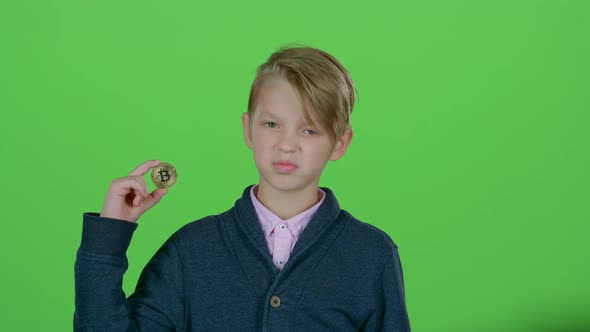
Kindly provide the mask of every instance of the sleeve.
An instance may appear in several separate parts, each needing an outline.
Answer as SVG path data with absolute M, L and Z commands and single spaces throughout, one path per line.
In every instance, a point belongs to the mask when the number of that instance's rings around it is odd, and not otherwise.
M 123 276 L 128 267 L 126 253 L 133 234 L 138 224 L 123 220 L 101 217 L 96 213 L 88 212 L 83 214 L 83 227 L 81 244 L 77 252 L 74 269 L 75 275 L 75 309 L 73 321 L 74 331 L 184 331 L 185 312 L 184 293 L 182 278 L 182 266 L 176 236 L 172 235 L 157 251 L 142 271 L 133 294 L 127 298 L 122 288 Z
M 388 260 L 384 268 L 379 285 L 378 296 L 379 300 L 375 310 L 364 323 L 360 331 L 402 332 L 411 332 L 410 324 L 405 301 L 405 293 L 402 267 L 397 247 L 394 247 L 392 256 Z

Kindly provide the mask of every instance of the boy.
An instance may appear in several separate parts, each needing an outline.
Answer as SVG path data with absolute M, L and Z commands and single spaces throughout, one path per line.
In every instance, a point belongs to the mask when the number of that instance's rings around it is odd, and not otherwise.
M 128 266 L 126 252 L 140 216 L 160 201 L 167 190 L 159 188 L 148 194 L 144 176 L 159 160 L 145 161 L 126 177 L 113 180 L 100 213 L 84 212 L 82 238 L 75 265 L 75 297 L 74 331 L 410 331 L 405 299 L 401 265 L 396 245 L 386 233 L 355 218 L 340 207 L 334 193 L 327 187 L 318 187 L 320 176 L 328 160 L 337 160 L 343 156 L 352 138 L 350 119 L 355 99 L 355 87 L 347 71 L 334 57 L 319 49 L 307 47 L 292 47 L 278 50 L 259 68 L 250 93 L 247 113 L 241 114 L 245 142 L 253 152 L 260 184 L 248 186 L 232 208 L 225 212 L 188 223 L 169 237 L 143 269 L 133 294 L 126 298 L 122 288 L 122 277 Z

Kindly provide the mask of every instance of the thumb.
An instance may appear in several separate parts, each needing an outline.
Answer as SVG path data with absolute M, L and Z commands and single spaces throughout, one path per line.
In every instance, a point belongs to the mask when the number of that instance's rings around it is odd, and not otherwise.
M 144 207 L 146 211 L 158 203 L 164 195 L 168 193 L 168 189 L 162 188 L 158 188 L 155 190 L 145 198 L 144 203 Z

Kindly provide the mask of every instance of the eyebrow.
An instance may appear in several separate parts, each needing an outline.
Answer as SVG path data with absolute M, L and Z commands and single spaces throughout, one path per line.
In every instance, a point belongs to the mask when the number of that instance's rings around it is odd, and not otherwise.
M 260 113 L 260 117 L 267 116 L 282 120 L 281 116 L 280 116 L 276 114 L 265 111 L 264 111 Z M 303 120 L 305 122 L 306 122 L 304 118 Z
M 260 118 L 269 117 L 273 119 L 280 120 L 282 121 L 283 120 L 280 116 L 273 113 L 268 112 L 264 111 L 260 113 Z
M 263 111 L 259 113 L 260 115 L 260 117 L 266 116 L 281 120 L 283 119 L 279 116 L 273 113 L 267 112 L 268 111 Z M 308 126 L 311 126 L 305 119 L 301 120 L 303 121 L 302 123 Z
M 271 113 L 264 111 L 260 113 L 260 116 L 269 116 L 277 118 L 279 118 L 278 116 L 272 113 Z

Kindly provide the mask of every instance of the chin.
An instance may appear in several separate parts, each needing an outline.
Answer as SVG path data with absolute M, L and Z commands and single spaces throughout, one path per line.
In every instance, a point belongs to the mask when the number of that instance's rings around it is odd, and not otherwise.
M 301 190 L 311 185 L 312 185 L 313 181 L 306 181 L 299 177 L 291 175 L 284 175 L 272 173 L 270 176 L 264 176 L 264 181 L 268 183 L 269 186 L 278 190 L 286 192 L 291 191 L 296 191 Z

